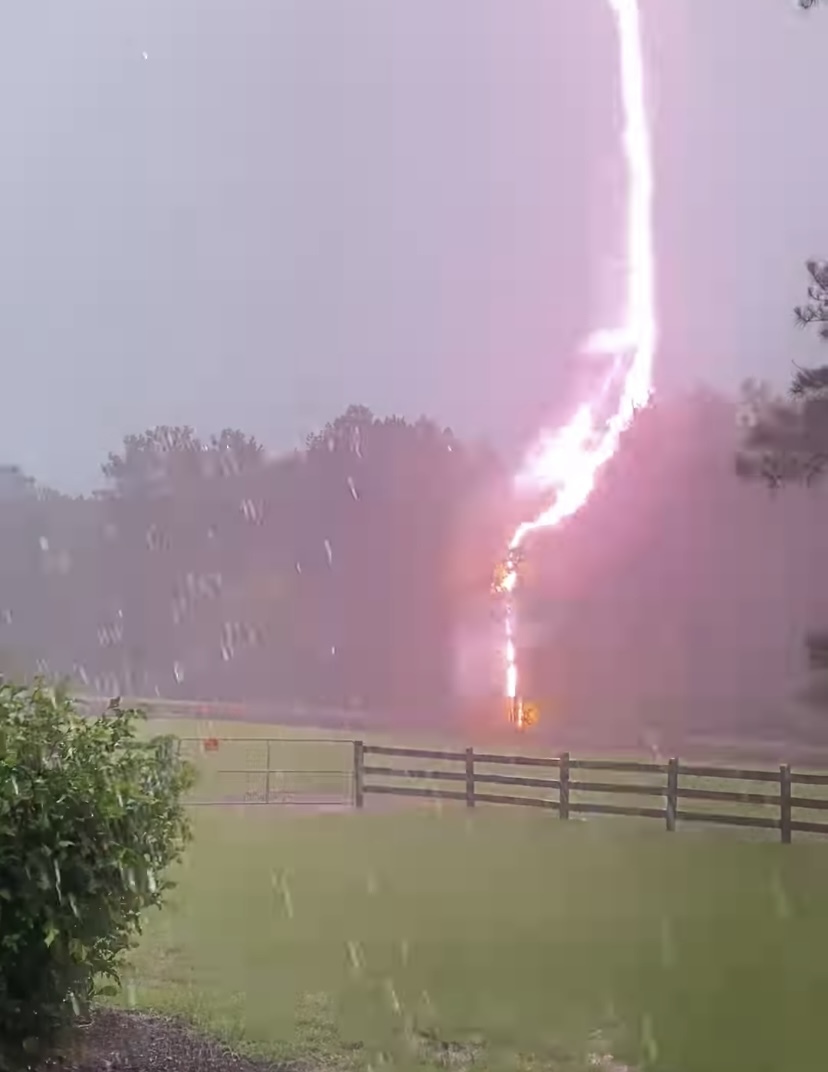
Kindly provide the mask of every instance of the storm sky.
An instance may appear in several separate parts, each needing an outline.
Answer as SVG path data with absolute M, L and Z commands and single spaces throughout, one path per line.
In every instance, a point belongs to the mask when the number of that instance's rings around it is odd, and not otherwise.
M 353 401 L 414 417 L 422 412 L 509 450 L 532 436 L 578 390 L 573 360 L 590 327 L 612 324 L 622 293 L 621 232 L 623 197 L 613 25 L 603 0 L 29 0 L 0 11 L 0 175 L 0 348 L 3 376 L 0 462 L 21 464 L 44 482 L 79 491 L 99 483 L 98 466 L 125 433 L 160 423 L 189 423 L 205 433 L 230 425 L 257 434 L 273 451 L 289 448 Z M 667 387 L 703 380 L 730 388 L 750 374 L 785 382 L 793 361 L 819 360 L 818 344 L 793 331 L 791 306 L 805 296 L 804 258 L 828 252 L 827 153 L 820 107 L 828 63 L 828 10 L 804 16 L 791 0 L 643 0 L 657 171 L 661 382 Z

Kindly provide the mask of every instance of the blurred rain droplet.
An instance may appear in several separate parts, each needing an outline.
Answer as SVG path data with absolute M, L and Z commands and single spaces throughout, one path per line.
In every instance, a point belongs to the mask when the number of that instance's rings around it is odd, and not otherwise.
M 271 876 L 271 885 L 281 893 L 287 917 L 292 920 L 294 916 L 293 902 L 291 894 L 285 874 L 278 874 L 272 871 Z
M 283 875 L 281 884 L 282 888 L 282 892 L 286 913 L 289 919 L 293 919 L 294 915 L 293 901 L 290 890 L 285 877 Z
M 652 1016 L 646 1012 L 642 1021 L 642 1041 L 648 1060 L 653 1063 L 658 1059 L 658 1047 L 655 1035 Z
M 771 890 L 776 911 L 779 918 L 787 920 L 792 916 L 791 908 L 789 899 L 782 884 L 781 878 L 778 872 L 774 872 L 771 882 Z
M 389 1002 L 394 1012 L 398 1014 L 401 1012 L 401 1005 L 396 991 L 392 979 L 389 978 L 385 980 L 385 989 L 388 996 Z
M 352 970 L 356 975 L 362 971 L 364 963 L 359 943 L 350 939 L 347 943 L 347 949 Z

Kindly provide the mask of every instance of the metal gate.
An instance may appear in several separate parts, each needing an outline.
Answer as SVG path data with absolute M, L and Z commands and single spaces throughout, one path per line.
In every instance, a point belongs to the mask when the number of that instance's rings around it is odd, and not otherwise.
M 293 737 L 192 737 L 180 739 L 179 753 L 193 763 L 198 779 L 187 803 L 194 805 L 287 805 L 339 810 L 354 804 L 353 741 L 340 738 Z

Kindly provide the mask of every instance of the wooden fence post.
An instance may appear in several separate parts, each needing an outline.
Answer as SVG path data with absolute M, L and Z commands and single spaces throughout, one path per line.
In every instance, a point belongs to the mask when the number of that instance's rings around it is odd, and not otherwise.
M 665 808 L 666 830 L 673 833 L 676 828 L 676 821 L 678 806 L 679 784 L 679 760 L 671 757 L 668 762 L 667 775 L 667 784 Z
M 780 823 L 781 839 L 783 843 L 790 844 L 792 839 L 791 792 L 791 770 L 789 764 L 781 764 L 780 769 Z
M 565 752 L 560 755 L 559 764 L 559 819 L 568 820 L 570 816 L 570 754 Z
M 266 743 L 266 769 L 265 792 L 265 803 L 269 805 L 270 799 L 271 760 L 271 741 L 268 739 Z
M 474 748 L 468 747 L 465 753 L 465 780 L 466 806 L 470 808 L 475 807 L 475 781 L 474 758 Z
M 362 808 L 364 804 L 364 742 L 356 739 L 353 743 L 353 774 L 354 804 L 356 808 Z

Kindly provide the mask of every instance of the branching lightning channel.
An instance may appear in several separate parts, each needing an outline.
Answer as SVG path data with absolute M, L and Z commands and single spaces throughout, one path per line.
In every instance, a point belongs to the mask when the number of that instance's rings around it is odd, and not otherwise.
M 606 359 L 608 371 L 590 399 L 580 404 L 567 424 L 557 430 L 543 432 L 516 476 L 516 484 L 540 494 L 547 505 L 534 517 L 520 522 L 512 536 L 497 587 L 506 599 L 505 639 L 506 691 L 516 723 L 523 724 L 515 646 L 516 613 L 513 594 L 517 586 L 523 543 L 537 529 L 554 528 L 579 511 L 591 495 L 600 469 L 615 454 L 621 437 L 638 409 L 650 401 L 657 332 L 654 277 L 655 265 L 653 234 L 653 176 L 651 140 L 647 111 L 640 0 L 606 0 L 613 15 L 617 34 L 620 92 L 623 121 L 622 142 L 627 180 L 625 211 L 625 291 L 621 325 L 597 330 L 588 341 L 585 349 Z

